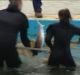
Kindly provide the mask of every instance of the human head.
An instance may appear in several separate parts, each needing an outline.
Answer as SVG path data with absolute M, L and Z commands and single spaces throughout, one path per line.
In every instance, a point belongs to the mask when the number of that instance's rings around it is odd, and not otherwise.
M 71 14 L 69 10 L 70 9 L 65 8 L 67 9 L 61 9 L 58 14 L 60 21 L 70 21 L 68 20 L 72 19 Z
M 22 0 L 9 0 L 9 1 L 11 5 L 15 5 L 19 11 L 20 10 L 22 9 Z

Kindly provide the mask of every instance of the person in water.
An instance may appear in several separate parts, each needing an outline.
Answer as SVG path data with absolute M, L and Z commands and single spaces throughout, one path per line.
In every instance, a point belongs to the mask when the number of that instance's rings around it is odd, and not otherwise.
M 20 34 L 21 40 L 24 45 L 25 46 L 30 47 L 30 42 L 27 36 L 27 31 L 29 26 L 28 24 L 28 20 L 26 16 L 21 12 L 22 2 L 21 0 L 9 0 L 10 4 L 9 4 L 8 8 L 0 11 L 0 66 L 2 69 L 4 65 L 4 61 L 5 61 L 8 67 L 12 68 L 16 68 L 20 67 L 22 63 L 19 57 L 16 47 L 17 37 L 17 35 L 20 31 Z
M 52 24 L 47 28 L 46 35 L 46 44 L 50 47 L 51 51 L 48 63 L 49 66 L 58 67 L 61 65 L 67 67 L 76 67 L 76 65 L 72 57 L 70 49 L 70 42 L 73 36 L 76 35 L 80 35 L 80 28 L 75 27 L 75 26 L 70 23 L 70 19 L 71 21 L 72 19 L 69 9 L 63 9 L 61 10 L 60 10 L 58 15 L 59 15 L 60 22 L 58 23 Z M 54 44 L 51 43 L 51 41 L 54 36 Z

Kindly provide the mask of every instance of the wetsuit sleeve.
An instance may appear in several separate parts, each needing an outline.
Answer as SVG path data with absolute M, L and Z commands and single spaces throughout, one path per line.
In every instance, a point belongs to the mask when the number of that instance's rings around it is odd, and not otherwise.
M 75 35 L 80 35 L 80 28 L 74 27 L 72 27 L 72 31 L 73 30 Z
M 51 50 L 52 48 L 51 40 L 53 35 L 52 32 L 52 26 L 51 25 L 47 28 L 46 33 L 45 41 L 49 48 L 50 46 Z
M 23 20 L 23 22 L 21 26 L 20 31 L 21 40 L 24 46 L 30 47 L 30 41 L 28 37 L 28 31 L 29 25 L 27 17 L 24 17 Z

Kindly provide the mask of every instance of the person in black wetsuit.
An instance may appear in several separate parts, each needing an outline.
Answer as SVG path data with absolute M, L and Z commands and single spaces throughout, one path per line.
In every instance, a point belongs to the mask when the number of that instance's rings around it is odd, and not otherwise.
M 70 50 L 70 41 L 74 35 L 80 35 L 80 28 L 76 28 L 75 26 L 70 23 L 71 18 L 72 20 L 70 12 L 68 9 L 63 9 L 59 11 L 59 15 L 60 21 L 59 23 L 53 24 L 49 26 L 46 32 L 46 44 L 50 47 L 51 51 L 51 52 L 48 63 L 49 66 L 58 67 L 61 65 L 67 67 L 76 67 L 76 65 L 72 57 Z M 51 40 L 54 36 L 54 44 L 51 43 Z
M 4 61 L 5 61 L 8 67 L 12 68 L 16 68 L 20 67 L 21 63 L 22 63 L 18 55 L 18 53 L 16 49 L 17 35 L 20 31 L 21 40 L 25 47 L 26 46 L 30 47 L 30 42 L 27 36 L 27 31 L 29 26 L 28 25 L 28 20 L 26 16 L 19 10 L 21 10 L 21 6 L 22 4 L 21 0 L 9 0 L 10 4 L 9 4 L 8 8 L 0 11 L 0 66 L 2 69 L 4 65 Z

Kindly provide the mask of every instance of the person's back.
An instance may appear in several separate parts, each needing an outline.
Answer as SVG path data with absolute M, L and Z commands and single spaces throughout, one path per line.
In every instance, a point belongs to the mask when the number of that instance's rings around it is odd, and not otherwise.
M 19 3 L 20 5 L 21 0 L 15 0 L 16 5 L 12 4 L 10 4 L 8 8 L 4 10 L 1 10 L 0 13 L 0 67 L 3 67 L 4 65 L 4 60 L 6 62 L 7 66 L 11 68 L 20 67 L 21 63 L 21 61 L 18 55 L 18 53 L 16 49 L 17 35 L 20 31 L 20 34 L 22 43 L 26 46 L 30 46 L 30 44 L 29 40 L 27 36 L 28 22 L 28 21 L 25 15 L 19 11 L 21 10 L 18 9 Z M 11 0 L 9 1 L 12 3 L 15 1 Z M 18 7 L 17 5 L 18 3 Z
M 16 42 L 16 38 L 17 34 L 20 29 L 21 25 L 20 27 L 21 23 L 22 25 L 21 21 L 22 23 L 21 18 L 22 18 L 21 14 L 17 12 L 18 13 L 11 12 L 6 10 L 2 10 L 1 12 L 0 10 L 0 48 L 3 47 L 3 48 L 8 47 L 13 47 L 14 49 Z M 13 42 L 12 43 L 12 41 L 13 41 Z

